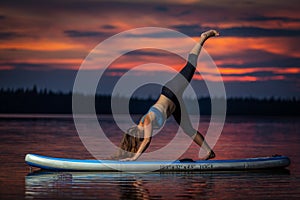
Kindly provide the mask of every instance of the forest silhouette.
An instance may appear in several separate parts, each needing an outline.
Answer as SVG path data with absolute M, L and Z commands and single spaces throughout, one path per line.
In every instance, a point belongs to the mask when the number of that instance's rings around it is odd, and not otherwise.
M 33 88 L 23 89 L 24 88 L 16 89 L 0 89 L 0 113 L 4 114 L 13 113 L 26 114 L 24 113 L 37 114 L 72 114 L 72 92 L 65 93 L 61 92 L 55 92 L 46 89 L 38 90 L 36 86 L 31 87 Z M 300 116 L 300 100 L 295 98 L 290 99 L 268 98 L 263 99 L 251 98 L 230 98 L 226 100 L 227 102 L 227 115 L 271 115 Z M 95 106 L 97 114 L 111 114 L 111 97 L 106 95 L 100 95 L 98 94 L 94 97 L 90 95 L 75 94 L 84 102 L 90 100 L 91 98 L 95 98 Z M 142 114 L 146 112 L 152 104 L 156 101 L 151 98 L 146 99 L 138 98 L 131 98 L 129 101 L 129 110 L 131 114 Z M 198 99 L 199 106 L 201 115 L 211 115 L 211 99 L 208 97 Z M 121 97 L 114 98 L 114 101 L 128 101 L 128 99 Z M 218 102 L 218 98 L 213 100 Z M 224 101 L 224 99 L 219 99 L 220 100 Z

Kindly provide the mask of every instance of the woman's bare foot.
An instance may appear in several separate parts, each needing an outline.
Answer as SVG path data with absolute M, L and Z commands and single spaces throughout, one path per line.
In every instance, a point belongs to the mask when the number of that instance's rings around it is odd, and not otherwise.
M 219 36 L 219 32 L 218 32 L 215 30 L 210 30 L 205 32 L 204 31 L 201 35 L 201 38 L 206 38 L 206 39 L 210 37 Z
M 218 32 L 215 30 L 208 30 L 210 31 L 203 32 L 201 35 L 200 42 L 202 46 L 203 44 L 208 38 L 218 36 L 220 35 L 219 32 Z
M 201 159 L 203 160 L 207 160 L 215 158 L 216 156 L 213 150 L 209 151 L 207 155 L 203 158 Z

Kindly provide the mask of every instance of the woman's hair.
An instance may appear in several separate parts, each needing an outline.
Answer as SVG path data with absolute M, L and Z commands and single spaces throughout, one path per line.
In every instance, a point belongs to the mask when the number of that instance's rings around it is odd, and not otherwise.
M 116 155 L 111 158 L 115 159 L 121 159 L 131 157 L 138 151 L 140 145 L 143 140 L 143 131 L 142 131 L 136 126 L 129 128 L 124 134 L 122 139 L 120 143 L 119 149 Z

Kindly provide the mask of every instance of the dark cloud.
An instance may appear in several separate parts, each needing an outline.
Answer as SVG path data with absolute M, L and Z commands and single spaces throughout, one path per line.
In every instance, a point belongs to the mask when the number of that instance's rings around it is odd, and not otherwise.
M 200 32 L 206 31 L 206 30 L 214 28 L 220 32 L 222 36 L 239 37 L 295 37 L 300 36 L 300 29 L 295 30 L 291 29 L 271 29 L 255 27 L 234 27 L 221 29 L 217 27 L 203 27 L 197 24 L 188 25 L 183 24 L 179 25 L 175 25 L 171 27 L 175 29 L 180 32 L 181 32 L 190 36 L 198 36 Z
M 269 71 L 260 71 L 258 72 L 245 73 L 241 74 L 222 74 L 222 77 L 230 76 L 230 77 L 234 76 L 235 77 L 244 77 L 251 76 L 259 78 L 262 77 L 272 78 L 272 77 L 280 75 L 286 75 L 284 74 L 280 74 L 275 72 Z M 299 77 L 300 79 L 300 75 L 296 75 Z
M 295 86 L 295 82 L 294 82 L 290 80 L 270 80 L 266 81 L 244 82 L 234 82 L 236 81 L 229 82 L 225 82 L 226 94 L 227 97 L 256 97 L 261 98 L 272 97 L 276 97 L 287 98 L 296 97 L 300 98 L 299 93 Z
M 192 13 L 192 11 L 190 10 L 183 10 L 185 11 L 180 11 L 180 12 L 175 14 L 175 16 L 180 17 L 188 15 Z
M 64 0 L 66 1 L 57 0 L 47 1 L 47 3 L 41 3 L 37 0 L 28 0 L 25 2 L 21 0 L 12 0 L 5 3 L 5 6 L 13 8 L 16 10 L 25 11 L 30 13 L 34 13 L 40 15 L 55 15 L 58 13 L 67 13 L 65 14 L 75 13 L 78 17 L 80 13 L 81 14 L 86 14 L 98 16 L 105 15 L 114 15 L 119 16 L 119 13 L 124 13 L 128 15 L 139 13 L 153 13 L 153 7 L 157 9 L 154 10 L 160 12 L 168 8 L 164 6 L 161 6 L 161 3 L 154 2 L 134 1 L 100 1 L 70 0 Z
M 220 34 L 221 32 L 222 36 L 242 37 L 295 37 L 300 36 L 300 29 L 295 30 L 289 29 L 271 29 L 255 27 L 231 27 L 233 28 L 220 29 Z
M 8 66 L 12 67 L 16 69 L 25 70 L 45 71 L 48 71 L 57 68 L 63 69 L 64 68 L 69 68 L 73 66 L 74 65 L 69 64 L 51 63 L 42 64 L 32 63 L 25 62 L 17 63 L 13 63 L 10 62 L 6 63 L 1 63 L 0 66 Z
M 0 84 L 2 88 L 30 88 L 34 85 L 36 85 L 40 88 L 46 88 L 50 90 L 68 92 L 72 90 L 74 82 L 76 75 L 76 71 L 70 70 L 52 70 L 51 73 L 48 71 L 29 70 L 19 69 L 9 70 L 1 71 L 0 76 Z
M 300 22 L 300 19 L 298 18 L 282 17 L 275 16 L 273 17 L 268 17 L 260 15 L 258 16 L 252 16 L 244 18 L 242 18 L 242 20 L 249 21 L 255 21 L 259 22 L 266 21 L 273 21 L 290 22 Z
M 0 20 L 6 19 L 6 16 L 2 15 L 0 15 Z
M 50 69 L 51 65 L 47 64 L 43 64 L 27 63 L 8 63 L 8 65 L 12 66 L 19 69 L 42 69 L 40 70 L 46 69 Z
M 195 36 L 199 36 L 199 33 L 207 29 L 204 28 L 206 27 L 203 27 L 197 24 L 188 25 L 184 24 L 179 24 L 181 25 L 175 25 L 170 28 L 172 28 L 187 35 L 192 37 Z
M 227 68 L 225 67 L 232 68 L 242 68 L 247 67 L 245 68 L 266 67 L 275 67 L 282 68 L 295 67 L 299 67 L 300 65 L 300 58 L 294 57 L 292 57 L 288 55 L 282 55 L 276 54 L 261 50 L 244 50 L 244 51 L 230 55 L 232 56 L 230 57 L 245 58 L 246 61 L 247 62 L 241 65 L 234 64 L 220 65 L 221 66 Z M 226 60 L 226 55 L 222 56 L 214 56 L 215 59 Z
M 295 74 L 297 73 L 293 74 L 284 74 L 284 75 L 287 79 L 295 82 L 296 83 L 300 84 L 300 80 L 299 82 L 300 78 L 300 73 Z M 300 86 L 299 84 L 298 87 Z
M 65 30 L 64 33 L 66 35 L 69 37 L 73 38 L 82 37 L 101 37 L 99 38 L 108 37 L 112 35 L 112 34 L 106 32 L 94 31 L 85 31 L 69 30 Z
M 103 25 L 99 28 L 110 30 L 115 29 L 117 29 L 117 26 L 106 24 L 107 25 Z
M 13 32 L 0 32 L 0 40 L 7 40 L 16 38 L 22 36 L 20 34 Z
M 132 51 L 126 54 L 126 56 L 145 56 L 160 57 L 165 57 L 167 53 L 165 51 L 154 49 L 145 49 L 143 50 L 138 50 Z
M 167 6 L 158 5 L 154 7 L 154 10 L 161 12 L 168 12 L 168 10 L 169 10 Z
M 183 37 L 176 33 L 170 33 L 170 31 L 166 31 L 168 32 L 155 32 L 151 33 L 135 34 L 128 34 L 127 32 L 126 37 L 133 38 L 158 38 L 160 39 L 165 38 L 179 38 Z M 171 34 L 173 35 L 170 35 Z

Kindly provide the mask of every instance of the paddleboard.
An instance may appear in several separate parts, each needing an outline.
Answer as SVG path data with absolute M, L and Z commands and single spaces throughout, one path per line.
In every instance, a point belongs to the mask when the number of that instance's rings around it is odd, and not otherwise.
M 34 154 L 27 154 L 24 161 L 30 166 L 53 171 L 115 171 L 138 172 L 163 171 L 221 171 L 244 170 L 253 170 L 283 168 L 290 166 L 290 160 L 288 157 L 279 155 L 267 157 L 248 158 L 228 160 L 195 160 L 187 159 L 172 161 L 165 161 L 161 160 L 153 161 L 129 161 L 107 160 L 88 160 L 72 159 L 51 157 Z

